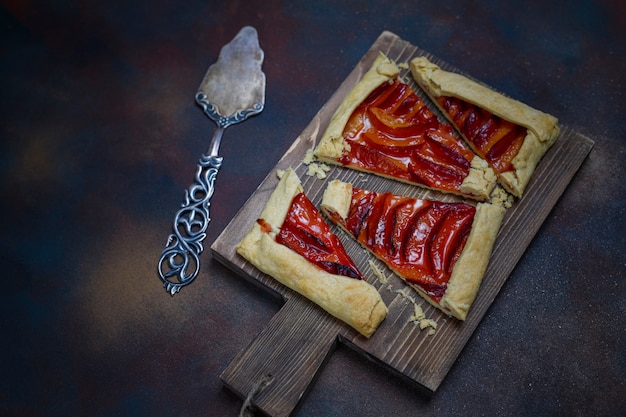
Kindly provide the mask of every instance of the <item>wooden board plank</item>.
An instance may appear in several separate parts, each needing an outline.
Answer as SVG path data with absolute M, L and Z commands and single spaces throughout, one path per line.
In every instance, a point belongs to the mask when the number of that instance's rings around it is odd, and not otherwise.
M 292 167 L 301 178 L 305 191 L 314 204 L 318 205 L 328 181 L 335 178 L 378 191 L 389 191 L 410 196 L 452 201 L 458 198 L 378 177 L 362 175 L 354 171 L 335 166 L 324 181 L 305 175 L 307 167 L 302 164 L 306 151 L 314 147 L 342 99 L 358 81 L 381 51 L 397 63 L 408 62 L 415 56 L 425 55 L 445 69 L 459 71 L 430 54 L 388 32 L 383 32 L 346 79 L 301 134 L 211 247 L 215 258 L 243 277 L 272 291 L 285 300 L 285 305 L 252 344 L 237 356 L 221 376 L 223 383 L 245 398 L 260 378 L 272 374 L 272 382 L 254 397 L 254 404 L 268 415 L 285 416 L 290 414 L 304 395 L 338 340 L 349 346 L 431 395 L 436 390 L 554 206 L 593 147 L 593 141 L 564 126 L 558 140 L 539 164 L 523 198 L 515 202 L 507 212 L 493 250 L 493 254 L 478 295 L 465 323 L 451 319 L 415 295 L 427 316 L 438 322 L 437 334 L 430 336 L 409 320 L 413 312 L 413 305 L 402 291 L 406 285 L 378 261 L 373 260 L 388 278 L 388 284 L 381 283 L 371 271 L 368 261 L 373 258 L 367 255 L 359 245 L 333 226 L 334 230 L 342 239 L 348 252 L 371 284 L 378 288 L 389 309 L 388 316 L 371 338 L 366 339 L 307 300 L 256 269 L 235 253 L 235 247 L 257 218 L 277 183 L 276 170 Z M 401 75 L 442 119 L 443 117 L 415 84 L 406 69 Z

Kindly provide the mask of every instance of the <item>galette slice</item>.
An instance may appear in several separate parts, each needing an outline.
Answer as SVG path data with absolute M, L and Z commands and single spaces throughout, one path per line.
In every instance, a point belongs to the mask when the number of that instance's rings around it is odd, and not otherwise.
M 496 174 L 501 185 L 514 196 L 521 197 L 539 161 L 556 140 L 560 131 L 557 119 L 523 103 L 505 96 L 485 86 L 462 75 L 444 70 L 424 57 L 418 57 L 411 60 L 410 66 L 413 77 L 420 86 L 425 91 L 457 129 L 471 148 L 490 165 Z
M 424 298 L 447 314 L 461 320 L 465 320 L 478 291 L 490 259 L 493 246 L 501 224 L 505 209 L 499 206 L 486 203 L 471 204 L 442 202 L 420 199 L 356 188 L 349 183 L 333 180 L 325 191 L 321 205 L 322 212 L 343 229 L 411 286 Z

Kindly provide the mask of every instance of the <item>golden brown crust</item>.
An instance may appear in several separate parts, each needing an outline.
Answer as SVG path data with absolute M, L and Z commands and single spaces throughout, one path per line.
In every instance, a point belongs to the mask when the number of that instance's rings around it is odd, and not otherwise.
M 505 211 L 504 207 L 483 203 L 478 203 L 476 212 L 469 237 L 461 254 L 454 267 L 445 293 L 440 303 L 444 309 L 448 309 L 454 317 L 464 320 L 477 294 L 491 256 L 494 243 L 500 228 Z
M 267 233 L 262 231 L 260 225 L 255 222 L 251 229 L 237 247 L 237 252 L 261 271 L 273 277 L 280 282 L 314 302 L 332 315 L 347 323 L 366 337 L 370 337 L 387 314 L 387 309 L 377 290 L 365 281 L 328 273 L 320 269 L 292 250 L 274 241 L 274 236 L 283 222 L 293 199 L 302 189 L 299 178 L 292 169 L 287 169 L 262 212 L 261 218 L 272 227 L 273 232 Z
M 436 307 L 448 314 L 461 320 L 465 320 L 468 312 L 476 296 L 490 259 L 493 246 L 505 212 L 505 208 L 485 203 L 478 203 L 470 234 L 463 250 L 453 269 L 446 292 L 438 305 L 424 294 L 418 286 L 409 284 L 413 288 L 424 298 Z M 329 213 L 335 213 L 345 219 L 349 210 L 349 202 L 347 209 L 345 201 L 351 201 L 352 185 L 338 180 L 334 180 L 329 183 L 322 200 L 321 210 L 331 217 Z M 398 275 L 402 277 L 398 272 L 394 271 Z
M 344 128 L 356 108 L 379 86 L 386 81 L 390 82 L 398 76 L 399 68 L 392 61 L 381 53 L 360 80 L 346 96 L 332 117 L 327 128 L 314 151 L 314 155 L 321 161 L 336 165 L 341 165 L 338 161 L 345 149 L 350 150 L 350 145 L 342 136 Z M 479 156 L 474 156 L 469 174 L 464 180 L 459 190 L 459 194 L 481 201 L 487 200 L 496 183 L 496 179 L 492 169 Z M 375 175 L 415 185 L 415 183 L 378 172 L 374 172 Z M 372 173 L 367 170 L 356 167 L 350 167 L 358 171 Z M 423 185 L 419 185 L 424 188 L 430 188 Z
M 558 137 L 560 129 L 556 118 L 531 107 L 523 103 L 500 94 L 460 74 L 446 71 L 431 62 L 425 57 L 417 57 L 411 61 L 410 66 L 413 77 L 418 84 L 434 101 L 439 106 L 435 99 L 442 96 L 459 98 L 487 110 L 503 119 L 526 128 L 527 134 L 521 149 L 512 162 L 514 170 L 499 176 L 499 180 L 503 187 L 516 196 L 521 197 L 540 159 L 554 143 Z

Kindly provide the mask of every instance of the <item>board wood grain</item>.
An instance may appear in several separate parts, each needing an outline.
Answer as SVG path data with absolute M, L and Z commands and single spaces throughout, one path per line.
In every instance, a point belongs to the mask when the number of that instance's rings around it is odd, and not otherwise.
M 271 382 L 254 394 L 253 405 L 269 416 L 289 416 L 311 385 L 338 342 L 344 343 L 429 395 L 435 392 L 554 206 L 593 147 L 593 141 L 564 126 L 558 139 L 539 164 L 523 198 L 517 200 L 507 212 L 493 250 L 492 256 L 479 292 L 466 321 L 462 322 L 449 318 L 416 295 L 408 293 L 403 282 L 381 263 L 365 253 L 359 245 L 333 225 L 333 230 L 341 237 L 348 252 L 369 282 L 377 288 L 389 309 L 389 314 L 371 338 L 367 339 L 314 304 L 256 269 L 236 253 L 235 247 L 254 223 L 278 182 L 276 171 L 290 167 L 298 173 L 306 193 L 315 205 L 319 205 L 327 182 L 336 178 L 366 188 L 417 197 L 452 201 L 458 198 L 390 180 L 362 174 L 340 167 L 333 167 L 326 181 L 306 175 L 307 168 L 302 162 L 307 151 L 315 146 L 334 112 L 344 97 L 368 69 L 380 51 L 398 63 L 409 62 L 413 57 L 424 55 L 445 69 L 461 72 L 390 32 L 383 32 L 328 101 L 321 109 L 212 245 L 213 256 L 240 276 L 273 292 L 286 302 L 258 337 L 234 359 L 220 376 L 224 384 L 244 398 L 265 378 Z M 438 323 L 436 334 L 430 335 L 410 320 L 415 308 L 410 297 L 414 297 L 427 316 Z M 403 69 L 400 75 L 443 120 L 442 115 L 416 85 L 407 69 Z M 389 281 L 385 283 L 376 277 L 368 263 L 371 259 Z

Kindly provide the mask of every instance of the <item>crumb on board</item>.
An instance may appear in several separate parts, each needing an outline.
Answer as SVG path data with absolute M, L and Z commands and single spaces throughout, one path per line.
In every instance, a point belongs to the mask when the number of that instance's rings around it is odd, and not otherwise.
M 372 270 L 377 278 L 381 283 L 385 284 L 389 283 L 388 282 L 387 276 L 386 278 L 383 273 L 374 262 L 370 259 L 368 262 L 369 265 Z
M 434 321 L 434 320 L 426 318 L 423 319 L 419 321 L 419 326 L 422 330 L 428 327 L 430 327 L 435 330 L 436 330 L 437 326 L 437 322 Z
M 418 304 L 414 304 L 414 312 L 412 316 L 411 316 L 409 320 L 413 322 L 418 322 L 426 318 L 425 314 L 423 311 L 422 307 Z
M 412 303 L 414 308 L 413 315 L 409 317 L 409 321 L 419 326 L 420 330 L 425 330 L 423 329 L 429 328 L 427 335 L 431 336 L 435 334 L 437 326 L 437 322 L 430 318 L 427 318 L 420 304 L 419 305 L 415 298 L 408 294 L 410 290 L 409 286 L 403 289 L 396 292 L 401 295 Z
M 414 303 L 414 311 L 413 315 L 409 319 L 409 321 L 415 323 L 419 325 L 420 330 L 425 330 L 423 329 L 429 328 L 427 335 L 435 335 L 437 327 L 437 322 L 429 318 L 427 318 L 423 310 L 420 305 Z
M 416 303 L 416 301 L 414 297 L 408 294 L 412 291 L 411 290 L 409 287 L 406 287 L 401 290 L 397 290 L 396 293 L 400 294 L 402 296 L 410 302 L 415 305 Z
M 328 176 L 326 173 L 330 171 L 330 167 L 323 163 L 317 162 L 315 157 L 312 149 L 306 151 L 305 156 L 303 160 L 303 164 L 309 166 L 306 175 L 309 176 L 315 176 L 319 179 L 324 179 Z
M 389 283 L 388 279 L 384 274 L 382 270 L 370 259 L 368 262 L 370 268 L 373 272 L 379 282 L 385 286 L 388 291 L 393 292 L 393 288 L 391 284 Z
M 313 162 L 308 165 L 308 169 L 307 174 L 309 176 L 315 176 L 319 179 L 324 179 L 328 176 L 327 175 L 326 173 L 330 171 L 330 166 L 329 168 L 326 164 Z
M 313 154 L 313 149 L 308 149 L 305 154 L 305 156 L 302 162 L 304 163 L 302 164 L 308 165 L 314 161 L 315 159 L 314 152 Z

